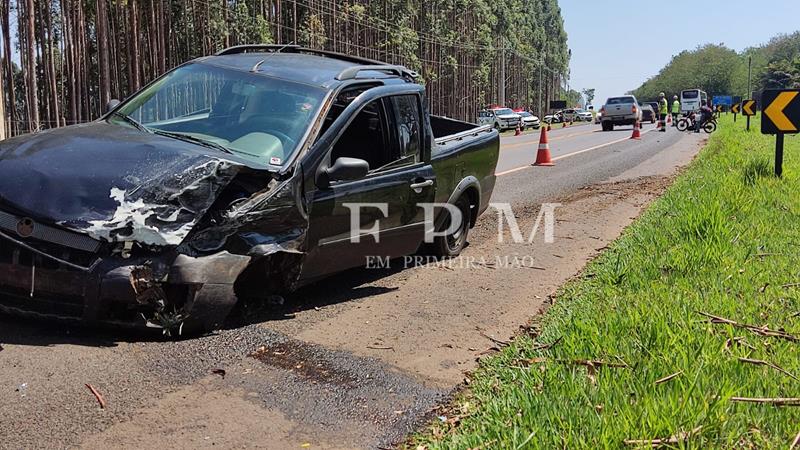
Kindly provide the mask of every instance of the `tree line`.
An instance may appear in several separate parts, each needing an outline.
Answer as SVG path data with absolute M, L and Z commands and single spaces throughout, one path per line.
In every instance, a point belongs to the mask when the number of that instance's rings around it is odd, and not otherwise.
M 2 30 L 2 112 L 5 136 L 94 120 L 102 114 L 109 100 L 125 98 L 164 72 L 193 58 L 212 54 L 229 46 L 248 43 L 290 43 L 356 55 L 404 65 L 419 72 L 428 92 L 430 107 L 433 113 L 473 121 L 478 110 L 505 97 L 506 106 L 525 106 L 538 111 L 550 100 L 563 97 L 562 84 L 568 74 L 569 54 L 561 13 L 557 0 L 509 0 L 501 2 L 486 0 L 157 0 L 0 0 L 0 26 Z M 504 73 L 505 92 L 498 90 Z
M 684 51 L 677 55 L 656 75 L 631 92 L 641 100 L 657 99 L 659 92 L 677 93 L 685 89 L 700 88 L 712 95 L 727 95 L 749 97 L 748 88 L 748 64 L 752 61 L 752 78 L 751 91 L 757 92 L 767 88 L 800 88 L 800 31 L 792 34 L 776 36 L 767 43 L 737 52 L 721 44 L 708 44 L 691 51 Z

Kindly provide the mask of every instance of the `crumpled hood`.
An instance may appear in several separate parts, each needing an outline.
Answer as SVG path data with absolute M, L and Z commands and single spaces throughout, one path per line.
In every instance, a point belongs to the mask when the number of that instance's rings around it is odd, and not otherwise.
M 10 139 L 0 143 L 0 208 L 41 221 L 59 225 L 107 241 L 133 241 L 153 245 L 178 245 L 186 236 L 214 202 L 220 192 L 244 166 L 254 166 L 251 162 L 193 144 L 105 122 L 93 122 Z

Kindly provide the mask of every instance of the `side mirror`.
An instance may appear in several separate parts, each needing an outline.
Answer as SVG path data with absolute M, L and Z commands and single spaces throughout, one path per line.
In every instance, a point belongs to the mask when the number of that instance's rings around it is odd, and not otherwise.
M 107 103 L 106 108 L 106 112 L 109 112 L 116 108 L 121 102 L 117 99 L 112 99 Z
M 369 163 L 366 161 L 361 159 L 344 157 L 337 158 L 333 165 L 324 171 L 325 181 L 327 182 L 338 181 L 348 181 L 360 179 L 366 177 L 369 172 Z

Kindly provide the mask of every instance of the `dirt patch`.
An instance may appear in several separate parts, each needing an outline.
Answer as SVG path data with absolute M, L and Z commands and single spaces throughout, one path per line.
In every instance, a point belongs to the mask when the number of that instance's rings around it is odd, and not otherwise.
M 561 200 L 562 205 L 556 209 L 555 242 L 543 243 L 542 225 L 533 242 L 513 243 L 506 225 L 502 244 L 498 238 L 498 221 L 495 215 L 487 214 L 473 231 L 470 246 L 460 259 L 449 265 L 433 264 L 411 267 L 364 284 L 359 288 L 385 289 L 384 293 L 344 304 L 330 303 L 328 316 L 319 320 L 319 315 L 299 311 L 290 327 L 282 328 L 283 323 L 263 325 L 289 333 L 297 339 L 360 355 L 374 357 L 420 377 L 435 386 L 452 386 L 462 381 L 465 373 L 476 367 L 476 360 L 496 346 L 496 342 L 510 339 L 522 324 L 526 324 L 543 310 L 547 298 L 566 280 L 580 271 L 587 261 L 608 245 L 672 181 L 670 176 L 642 176 L 627 180 L 591 186 Z M 539 213 L 539 205 L 519 205 L 514 208 L 520 228 L 527 239 Z M 392 350 L 375 350 L 375 341 Z M 302 300 L 314 302 L 313 297 Z

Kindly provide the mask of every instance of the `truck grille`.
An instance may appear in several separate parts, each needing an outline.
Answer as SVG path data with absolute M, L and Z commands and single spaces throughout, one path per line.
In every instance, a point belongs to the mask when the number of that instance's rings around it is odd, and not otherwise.
M 59 245 L 65 247 L 76 250 L 88 252 L 95 252 L 99 250 L 101 246 L 100 242 L 88 236 L 64 230 L 39 223 L 35 223 L 26 218 L 21 217 L 0 211 L 0 228 L 8 232 L 12 237 L 17 235 L 19 223 L 26 220 L 32 222 L 30 238 Z

